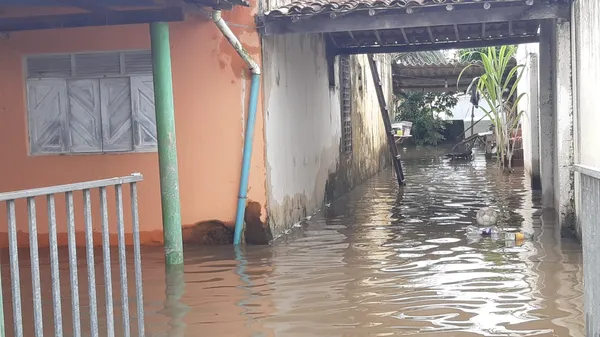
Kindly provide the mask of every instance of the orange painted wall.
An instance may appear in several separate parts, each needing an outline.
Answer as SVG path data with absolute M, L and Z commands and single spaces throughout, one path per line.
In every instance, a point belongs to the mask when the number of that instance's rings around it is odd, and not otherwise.
M 172 65 L 179 165 L 181 207 L 183 226 L 210 219 L 233 222 L 241 167 L 243 132 L 250 88 L 249 73 L 244 64 L 212 22 L 191 15 L 185 22 L 171 24 Z M 157 153 L 133 154 L 55 156 L 29 156 L 23 59 L 25 54 L 76 52 L 150 48 L 149 25 L 131 25 L 11 33 L 9 40 L 0 40 L 0 151 L 3 159 L 0 168 L 0 192 L 127 175 L 133 172 L 142 172 L 145 180 L 139 184 L 140 224 L 144 243 L 163 241 Z M 251 168 L 249 199 L 260 203 L 264 209 L 266 201 L 263 115 L 261 103 L 258 110 Z M 260 61 L 260 41 L 254 25 L 253 8 L 239 8 L 224 14 L 224 18 L 235 25 L 232 29 L 255 58 Z M 41 235 L 40 245 L 47 243 L 46 202 L 39 198 L 38 209 L 38 230 Z M 21 244 L 27 245 L 26 203 L 22 202 L 16 206 Z M 60 233 L 65 233 L 64 197 L 57 198 L 57 213 Z M 76 197 L 76 217 L 78 221 L 78 232 L 82 232 L 82 203 L 79 193 Z M 97 191 L 94 191 L 94 231 L 99 232 L 100 228 Z M 5 208 L 3 204 L 0 208 L 0 233 L 6 232 Z M 114 229 L 115 210 L 113 201 L 110 210 L 111 224 Z M 6 234 L 0 234 L 0 246 L 6 246 Z M 130 233 L 130 212 L 125 212 L 125 218 Z M 109 190 L 109 200 L 114 200 L 114 192 Z M 59 237 L 64 244 L 64 234 Z

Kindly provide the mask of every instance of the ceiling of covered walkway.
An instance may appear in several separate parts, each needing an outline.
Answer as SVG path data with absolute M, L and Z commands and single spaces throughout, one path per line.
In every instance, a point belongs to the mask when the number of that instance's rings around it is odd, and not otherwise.
M 0 0 L 0 33 L 6 33 L 19 31 L 96 26 L 119 25 L 158 22 L 167 22 L 184 21 L 186 13 L 196 9 L 200 6 L 211 7 L 219 9 L 230 9 L 237 5 L 250 6 L 249 0 Z
M 425 52 L 417 52 L 394 54 L 392 65 L 392 71 L 394 90 L 396 92 L 405 91 L 448 92 L 464 92 L 469 86 L 474 78 L 481 76 L 484 72 L 483 66 L 475 62 L 462 62 L 453 58 L 449 57 L 441 51 L 427 51 Z M 513 57 L 508 66 L 510 68 L 516 66 L 516 61 Z
M 266 36 L 273 35 L 307 33 L 323 33 L 336 54 L 392 53 L 448 49 L 469 48 L 508 44 L 530 43 L 539 41 L 539 25 L 542 20 L 551 19 L 570 18 L 570 0 L 298 0 L 271 9 L 259 16 L 259 26 L 262 34 Z

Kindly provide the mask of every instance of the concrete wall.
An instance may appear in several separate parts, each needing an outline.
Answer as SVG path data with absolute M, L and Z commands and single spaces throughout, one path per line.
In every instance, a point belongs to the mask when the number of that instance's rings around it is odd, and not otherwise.
M 539 43 L 531 44 L 519 45 L 516 57 L 518 64 L 525 65 L 522 77 L 518 85 L 519 94 L 523 93 L 527 94 L 520 100 L 518 110 L 524 112 L 521 120 L 524 155 L 524 168 L 531 178 L 531 183 L 534 188 L 540 188 L 540 149 L 539 118 Z
M 573 137 L 572 65 L 571 58 L 572 50 L 570 22 L 565 20 L 548 20 L 541 24 L 540 34 L 539 53 L 534 47 L 525 47 L 519 56 L 527 65 L 527 71 L 519 89 L 529 97 L 521 106 L 530 112 L 528 118 L 523 120 L 523 134 L 526 139 L 527 157 L 527 166 L 533 177 L 536 176 L 537 167 L 536 163 L 537 147 L 535 140 L 539 133 L 539 181 L 541 186 L 543 207 L 556 210 L 562 228 L 574 228 L 574 188 L 573 165 L 574 156 Z M 539 83 L 533 80 L 532 58 L 538 56 Z M 539 109 L 539 126 L 534 114 Z M 540 97 L 536 102 L 531 97 Z M 539 94 L 533 93 L 537 87 Z M 532 180 L 536 186 L 536 181 Z
M 472 105 L 470 101 L 470 95 L 459 95 L 457 105 L 452 109 L 453 117 L 445 119 L 460 119 L 464 120 L 465 131 L 471 126 L 471 113 Z M 491 126 L 491 122 L 489 118 L 487 118 L 485 113 L 483 109 L 487 109 L 489 112 L 489 107 L 487 103 L 482 99 L 479 103 L 482 108 L 478 108 L 474 110 L 474 116 L 473 120 L 477 123 L 473 129 L 474 134 L 489 131 L 489 127 Z M 471 136 L 471 130 L 466 132 L 465 137 Z M 482 119 L 479 123 L 476 122 Z
M 600 123 L 600 108 L 596 102 L 597 92 L 600 85 L 600 26 L 600 3 L 596 0 L 577 0 L 573 6 L 572 34 L 574 47 L 574 80 L 573 84 L 574 110 L 574 151 L 575 163 L 586 169 L 578 168 L 582 173 L 577 173 L 575 179 L 575 208 L 578 226 L 582 237 L 584 261 L 585 304 L 586 322 L 586 336 L 600 336 L 600 291 L 600 272 L 597 267 L 600 263 L 600 242 L 598 238 L 600 231 L 600 153 L 598 149 L 600 142 L 600 133 L 597 128 Z
M 576 36 L 577 53 L 576 58 L 577 70 L 577 92 L 576 96 L 578 113 L 577 134 L 575 138 L 579 140 L 579 150 L 577 154 L 580 164 L 600 169 L 600 152 L 592 146 L 600 145 L 600 132 L 597 131 L 600 124 L 600 107 L 596 100 L 600 86 L 600 51 L 600 19 L 597 14 L 600 10 L 600 3 L 593 0 L 578 0 L 573 7 L 576 15 L 574 28 Z
M 182 217 L 184 226 L 205 220 L 216 219 L 229 223 L 234 221 L 242 155 L 243 133 L 249 93 L 249 76 L 245 65 L 213 23 L 200 17 L 190 17 L 186 22 L 171 24 L 171 47 Z M 150 48 L 149 25 L 131 25 L 106 27 L 37 31 L 14 33 L 6 40 L 0 40 L 0 120 L 0 151 L 3 163 L 0 167 L 0 192 L 105 178 L 140 172 L 146 177 L 139 185 L 139 210 L 143 243 L 162 242 L 162 226 L 157 153 L 79 155 L 59 156 L 29 156 L 23 60 L 25 54 L 76 52 Z M 263 109 L 259 105 L 251 170 L 249 198 L 261 205 L 263 222 L 266 215 L 265 163 Z M 224 18 L 235 25 L 232 29 L 255 58 L 260 60 L 260 42 L 254 22 L 255 7 L 240 8 L 224 13 Z M 23 245 L 27 244 L 26 206 L 20 202 L 17 211 L 19 238 Z M 66 237 L 64 198 L 60 196 L 56 201 L 61 244 Z M 99 232 L 98 194 L 94 192 L 94 229 Z M 40 245 L 47 245 L 47 225 L 39 225 Z M 41 199 L 38 210 L 40 224 L 46 224 L 45 202 Z M 7 228 L 3 203 L 0 210 L 0 232 L 6 232 Z M 82 221 L 81 197 L 76 195 L 76 220 Z M 7 235 L 1 234 L 0 246 L 5 245 Z M 109 213 L 114 222 L 114 202 Z M 109 191 L 109 198 L 114 201 L 113 192 Z M 125 214 L 126 222 L 132 218 Z
M 559 215 L 559 222 L 562 227 L 574 228 L 574 192 L 573 153 L 573 114 L 572 91 L 572 72 L 571 23 L 566 20 L 557 20 L 555 27 L 555 59 L 554 66 L 556 71 L 554 81 L 555 94 L 554 99 L 555 150 L 554 161 L 554 194 L 555 198 L 554 207 Z
M 324 201 L 336 198 L 380 170 L 388 157 L 388 152 L 383 124 L 366 56 L 351 56 L 353 151 L 351 155 L 343 154 L 341 148 L 342 126 L 340 104 L 338 60 L 335 64 L 335 86 L 330 86 L 324 41 L 320 35 L 289 35 L 268 37 L 263 40 L 263 62 L 265 66 L 264 93 L 266 113 L 266 156 L 267 160 L 268 220 L 274 235 L 279 235 L 306 216 L 314 213 L 323 206 Z M 389 103 L 392 97 L 391 64 L 389 57 L 382 57 L 379 66 Z

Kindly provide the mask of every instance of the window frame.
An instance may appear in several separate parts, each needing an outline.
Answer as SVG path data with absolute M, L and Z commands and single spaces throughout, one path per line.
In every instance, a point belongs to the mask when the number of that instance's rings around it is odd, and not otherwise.
M 153 146 L 145 145 L 137 140 L 138 123 L 142 123 L 136 117 L 137 113 L 133 109 L 130 113 L 132 139 L 133 143 L 131 150 L 121 151 L 104 151 L 104 145 L 105 140 L 101 130 L 100 138 L 102 150 L 98 151 L 76 152 L 72 152 L 71 129 L 69 121 L 70 108 L 68 108 L 65 135 L 62 137 L 69 137 L 69 143 L 62 152 L 34 151 L 33 141 L 31 131 L 31 118 L 29 102 L 29 92 L 30 80 L 57 80 L 64 81 L 67 88 L 67 105 L 69 105 L 68 94 L 68 84 L 70 81 L 83 80 L 99 80 L 99 86 L 102 79 L 129 79 L 130 103 L 133 106 L 134 97 L 131 82 L 133 78 L 153 77 L 153 72 L 140 72 L 128 73 L 125 61 L 125 55 L 128 53 L 151 53 L 150 49 L 119 49 L 115 50 L 83 51 L 44 53 L 29 53 L 21 55 L 22 67 L 22 74 L 25 98 L 26 129 L 28 146 L 27 145 L 28 156 L 36 157 L 39 156 L 79 156 L 102 155 L 118 155 L 150 153 L 158 153 L 158 135 L 156 134 L 157 141 Z M 76 55 L 90 55 L 92 54 L 119 54 L 120 73 L 117 75 L 89 75 L 81 76 L 77 74 L 74 60 Z M 70 55 L 71 75 L 67 77 L 48 77 L 30 76 L 29 71 L 29 60 L 33 57 L 40 57 L 63 56 Z M 102 124 L 102 112 L 99 123 Z M 102 131 L 102 125 L 100 127 Z

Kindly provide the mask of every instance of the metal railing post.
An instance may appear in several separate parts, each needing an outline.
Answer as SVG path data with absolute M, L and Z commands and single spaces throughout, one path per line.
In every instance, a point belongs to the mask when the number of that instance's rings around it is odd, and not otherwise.
M 33 309 L 33 336 L 42 337 L 44 333 L 42 305 L 41 278 L 38 241 L 38 226 L 35 197 L 46 197 L 50 261 L 50 268 L 54 329 L 54 336 L 63 336 L 62 296 L 61 292 L 55 194 L 65 194 L 70 295 L 72 311 L 72 337 L 82 337 L 82 330 L 76 240 L 76 225 L 74 199 L 74 192 L 82 191 L 83 201 L 83 219 L 76 219 L 84 224 L 85 239 L 90 336 L 95 337 L 102 335 L 109 337 L 115 337 L 113 291 L 111 267 L 109 220 L 106 187 L 115 186 L 116 215 L 121 292 L 120 296 L 124 331 L 121 336 L 130 337 L 129 292 L 127 278 L 128 269 L 126 253 L 123 189 L 124 184 L 130 185 L 136 295 L 138 336 L 145 337 L 145 328 L 142 277 L 140 232 L 139 223 L 137 183 L 143 180 L 142 174 L 134 174 L 127 177 L 115 178 L 41 188 L 11 192 L 0 193 L 0 202 L 6 202 L 13 314 L 13 336 L 24 337 L 23 326 L 20 274 L 15 203 L 19 199 L 25 199 L 27 203 L 27 220 L 29 232 L 29 247 L 31 264 Z M 99 188 L 104 276 L 104 285 L 106 304 L 106 334 L 100 332 L 98 310 L 95 268 L 94 238 L 93 234 L 91 189 Z M 4 307 L 0 307 L 0 337 L 5 337 Z M 0 306 L 3 297 L 0 280 Z

